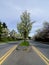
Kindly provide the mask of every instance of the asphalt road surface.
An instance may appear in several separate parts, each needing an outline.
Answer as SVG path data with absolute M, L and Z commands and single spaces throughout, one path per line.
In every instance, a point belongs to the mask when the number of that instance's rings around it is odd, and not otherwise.
M 47 65 L 38 55 L 32 48 L 31 50 L 26 52 L 27 51 L 17 50 L 15 49 L 12 53 L 2 64 L 3 65 Z M 33 41 L 29 41 L 31 44 L 37 48 L 49 59 L 49 45 L 44 44 L 37 42 Z M 14 42 L 10 44 L 8 44 L 0 45 L 0 51 L 3 51 L 1 52 L 0 53 L 0 57 L 6 52 L 10 49 L 8 48 L 10 48 L 16 44 L 19 44 L 20 42 L 21 41 L 14 43 Z M 2 55 L 1 56 L 1 54 L 2 54 Z
M 28 42 L 32 43 L 32 45 L 39 49 L 49 60 L 49 45 L 41 43 L 41 42 L 30 41 Z M 48 44 L 49 44 L 49 43 L 48 42 Z
M 16 42 L 12 42 L 4 44 L 0 44 L 0 58 L 11 48 L 15 45 L 19 43 L 18 41 Z
M 14 52 L 9 56 L 7 60 L 4 61 L 2 65 L 46 65 L 40 57 L 32 50 L 33 51 L 30 51 L 26 52 L 28 51 L 23 51 L 19 50 L 18 52 L 18 50 L 14 50 Z

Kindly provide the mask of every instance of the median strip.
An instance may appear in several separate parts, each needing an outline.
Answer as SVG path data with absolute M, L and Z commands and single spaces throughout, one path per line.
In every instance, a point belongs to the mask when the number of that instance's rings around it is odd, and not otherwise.
M 49 59 L 47 57 L 46 59 L 46 55 L 45 57 L 35 46 L 32 46 L 32 48 L 42 59 L 47 65 L 49 65 Z
M 4 54 L 5 55 L 1 57 L 0 60 L 0 65 L 4 62 L 9 55 L 14 51 L 17 46 L 16 44 L 15 46 L 11 48 L 8 52 Z

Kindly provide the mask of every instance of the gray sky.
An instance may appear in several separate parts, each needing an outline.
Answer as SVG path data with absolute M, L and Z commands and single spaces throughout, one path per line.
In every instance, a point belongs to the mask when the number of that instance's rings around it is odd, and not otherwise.
M 48 21 L 49 23 L 49 0 L 0 0 L 0 19 L 2 22 L 6 22 L 7 25 L 10 30 L 15 29 L 17 32 L 17 28 L 15 27 L 17 27 L 17 23 L 20 22 L 20 16 L 22 13 L 22 12 L 26 10 L 30 13 L 31 21 L 36 21 L 36 22 L 32 27 L 32 29 L 30 35 L 31 37 L 34 33 L 35 35 L 36 30 L 42 27 L 42 23 L 45 21 Z

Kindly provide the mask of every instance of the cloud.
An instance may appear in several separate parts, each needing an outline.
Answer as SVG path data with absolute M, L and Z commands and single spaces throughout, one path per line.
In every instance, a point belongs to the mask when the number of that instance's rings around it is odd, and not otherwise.
M 35 19 L 36 22 L 33 26 L 32 30 L 30 31 L 34 33 L 33 34 L 35 33 L 36 29 L 40 28 L 43 22 L 43 21 L 47 20 L 45 21 L 49 21 L 49 10 L 48 5 L 49 7 L 49 1 L 47 0 L 48 1 L 43 0 L 39 1 L 40 0 L 0 0 L 0 18 L 4 23 L 4 20 L 7 24 L 10 30 L 11 29 L 16 29 L 16 23 L 20 22 L 20 15 L 21 15 L 23 11 L 27 10 L 29 13 L 30 11 L 31 21 L 34 21 Z M 11 24 L 12 24 L 12 25 L 11 26 Z M 32 36 L 32 33 L 31 34 Z

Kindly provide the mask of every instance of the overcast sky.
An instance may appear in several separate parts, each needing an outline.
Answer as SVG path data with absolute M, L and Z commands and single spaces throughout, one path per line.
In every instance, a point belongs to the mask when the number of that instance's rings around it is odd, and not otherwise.
M 31 21 L 36 21 L 36 23 L 34 23 L 33 27 L 32 25 L 32 29 L 30 35 L 31 37 L 34 33 L 35 35 L 36 30 L 42 27 L 42 23 L 45 21 L 48 21 L 49 23 L 49 0 L 0 0 L 0 19 L 2 22 L 6 22 L 7 25 L 10 30 L 15 29 L 17 32 L 17 28 L 15 27 L 17 27 L 17 23 L 20 22 L 20 16 L 22 13 L 23 12 L 26 10 L 30 13 Z

